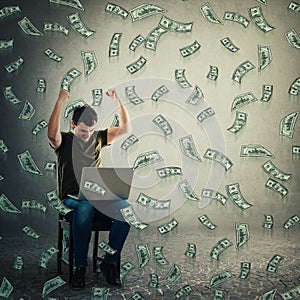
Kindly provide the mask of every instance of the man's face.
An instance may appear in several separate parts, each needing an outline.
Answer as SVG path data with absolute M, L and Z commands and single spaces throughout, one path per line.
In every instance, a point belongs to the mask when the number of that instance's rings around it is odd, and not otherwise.
M 85 142 L 88 142 L 95 129 L 95 126 L 96 122 L 94 122 L 94 125 L 90 127 L 91 126 L 88 126 L 84 123 L 83 122 L 79 122 L 76 126 L 74 123 L 72 124 L 74 129 L 74 135 L 79 139 Z

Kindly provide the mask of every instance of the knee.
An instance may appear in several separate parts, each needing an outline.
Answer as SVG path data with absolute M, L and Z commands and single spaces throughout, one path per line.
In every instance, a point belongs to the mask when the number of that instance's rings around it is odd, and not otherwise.
M 87 201 L 80 201 L 80 204 L 77 210 L 78 216 L 79 214 L 82 219 L 89 219 L 93 217 L 94 215 L 94 207 Z

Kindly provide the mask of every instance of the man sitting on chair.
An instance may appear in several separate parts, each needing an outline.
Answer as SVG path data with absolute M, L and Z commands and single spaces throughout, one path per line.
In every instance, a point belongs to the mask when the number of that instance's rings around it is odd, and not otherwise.
M 122 102 L 115 89 L 111 89 L 105 94 L 116 100 L 119 106 L 120 123 L 118 127 L 114 127 L 101 130 L 95 130 L 95 126 L 98 120 L 97 114 L 93 108 L 86 106 L 75 109 L 72 118 L 72 132 L 60 132 L 60 121 L 63 106 L 70 96 L 68 91 L 60 90 L 59 95 L 49 120 L 48 129 L 48 138 L 51 145 L 55 150 L 58 165 L 59 195 L 64 204 L 73 209 L 66 217 L 72 218 L 74 256 L 75 264 L 75 271 L 71 283 L 72 289 L 79 289 L 85 287 L 85 272 L 87 265 L 87 257 L 95 208 L 90 203 L 87 199 L 78 201 L 69 197 L 68 194 L 78 194 L 79 190 L 79 184 L 83 167 L 101 167 L 101 161 L 100 151 L 104 146 L 109 145 L 118 138 L 129 132 L 130 122 L 129 116 Z M 117 250 L 114 255 L 106 254 L 100 268 L 103 272 L 107 282 L 116 286 L 121 286 L 119 273 L 117 266 L 121 252 L 129 231 L 130 225 L 124 221 L 115 219 L 112 223 L 109 235 L 109 240 L 108 245 Z M 120 209 L 130 205 L 128 200 L 120 201 Z

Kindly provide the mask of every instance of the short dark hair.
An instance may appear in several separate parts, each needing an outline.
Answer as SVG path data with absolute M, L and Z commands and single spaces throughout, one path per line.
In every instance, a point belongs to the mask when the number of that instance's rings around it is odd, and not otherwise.
M 93 126 L 98 121 L 98 117 L 96 112 L 93 108 L 88 105 L 84 105 L 84 106 L 76 108 L 73 113 L 72 121 L 73 121 L 75 125 L 78 125 L 79 122 L 83 122 L 84 123 L 88 126 Z

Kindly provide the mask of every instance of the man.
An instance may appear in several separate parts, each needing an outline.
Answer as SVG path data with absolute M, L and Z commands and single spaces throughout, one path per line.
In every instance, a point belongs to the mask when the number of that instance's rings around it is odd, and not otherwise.
M 102 218 L 109 218 L 95 209 L 88 200 L 76 200 L 67 195 L 74 194 L 78 194 L 82 168 L 85 167 L 99 167 L 101 164 L 101 158 L 100 154 L 101 148 L 111 144 L 118 138 L 129 132 L 130 122 L 129 116 L 122 102 L 115 89 L 111 89 L 105 94 L 118 102 L 120 121 L 118 127 L 114 127 L 103 130 L 95 130 L 95 126 L 98 120 L 96 111 L 89 106 L 87 106 L 75 109 L 72 120 L 72 132 L 61 132 L 60 127 L 60 121 L 62 113 L 62 109 L 69 97 L 69 92 L 60 89 L 59 95 L 49 120 L 48 129 L 48 137 L 51 146 L 55 149 L 58 165 L 59 196 L 66 206 L 74 209 L 64 217 L 72 219 L 74 256 L 75 264 L 75 271 L 72 278 L 71 285 L 73 289 L 82 289 L 85 285 L 85 272 L 87 264 L 87 258 L 88 250 L 91 234 L 92 222 L 95 214 L 101 215 Z M 106 254 L 100 267 L 103 272 L 107 282 L 116 286 L 121 286 L 119 271 L 116 266 L 120 258 L 120 254 L 131 226 L 122 220 L 113 220 L 109 236 L 109 240 L 108 244 L 117 251 L 114 255 Z M 131 204 L 126 200 L 120 201 L 118 209 L 123 208 Z

